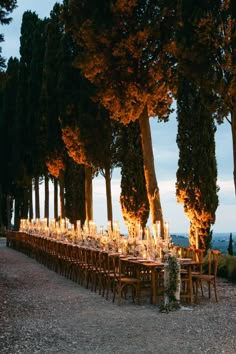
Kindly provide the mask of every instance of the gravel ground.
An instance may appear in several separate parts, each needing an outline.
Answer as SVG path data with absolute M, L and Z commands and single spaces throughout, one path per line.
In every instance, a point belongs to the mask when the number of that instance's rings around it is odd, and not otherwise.
M 128 300 L 124 302 L 119 306 L 104 298 L 53 272 L 25 255 L 5 246 L 5 240 L 0 238 L 0 354 L 38 354 L 57 353 L 64 354 L 81 353 L 85 354 L 128 353 L 189 354 L 193 353 L 236 354 L 236 285 L 220 279 L 218 283 L 219 303 L 205 299 L 201 299 L 199 304 L 192 306 L 184 306 L 180 310 L 168 313 L 160 313 L 157 307 L 145 303 L 139 306 Z

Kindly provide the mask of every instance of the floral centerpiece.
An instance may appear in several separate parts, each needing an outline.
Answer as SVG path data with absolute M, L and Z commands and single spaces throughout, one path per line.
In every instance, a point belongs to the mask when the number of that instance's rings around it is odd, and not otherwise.
M 164 298 L 164 302 L 160 307 L 160 311 L 163 312 L 168 312 L 171 310 L 175 310 L 179 308 L 180 308 L 180 265 L 179 263 L 176 255 L 168 255 L 165 260 L 164 267 L 164 285 L 165 289 Z

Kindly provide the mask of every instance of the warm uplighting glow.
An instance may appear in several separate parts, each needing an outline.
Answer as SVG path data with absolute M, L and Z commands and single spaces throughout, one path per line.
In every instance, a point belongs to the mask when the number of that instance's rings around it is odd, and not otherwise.
M 136 223 L 132 228 L 127 236 L 121 235 L 119 223 L 118 221 L 113 222 L 113 228 L 110 220 L 108 222 L 106 231 L 103 226 L 100 226 L 99 231 L 95 222 L 91 220 L 82 226 L 80 219 L 76 223 L 76 228 L 71 224 L 67 218 L 57 221 L 54 219 L 47 220 L 45 217 L 44 219 L 32 219 L 31 221 L 26 219 L 21 219 L 20 226 L 20 231 L 28 233 L 35 236 L 43 237 L 81 245 L 102 249 L 107 251 L 112 250 L 121 254 L 126 254 L 141 255 L 145 259 L 160 259 L 164 255 L 174 252 L 169 234 L 169 227 L 168 223 L 165 223 L 165 237 L 163 240 L 160 236 L 160 222 L 155 223 L 152 228 L 153 234 L 148 226 L 144 229 L 144 239 L 142 239 L 143 232 L 140 223 Z

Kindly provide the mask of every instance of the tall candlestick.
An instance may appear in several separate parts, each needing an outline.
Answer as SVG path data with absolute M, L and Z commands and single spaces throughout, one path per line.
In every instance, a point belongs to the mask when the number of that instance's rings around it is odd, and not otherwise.
M 169 236 L 169 226 L 168 222 L 165 222 L 164 227 L 164 239 L 167 240 L 168 240 Z

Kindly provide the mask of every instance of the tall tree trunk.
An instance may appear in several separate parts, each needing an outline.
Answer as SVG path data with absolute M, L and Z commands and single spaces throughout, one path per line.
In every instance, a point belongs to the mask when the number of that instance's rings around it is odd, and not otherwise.
M 20 213 L 20 204 L 19 197 L 17 197 L 15 198 L 14 211 L 14 230 L 19 230 L 21 214 Z
M 46 172 L 44 181 L 45 185 L 45 188 L 44 193 L 45 191 L 44 206 L 44 216 L 49 222 L 49 180 L 48 175 Z
M 64 171 L 62 170 L 60 170 L 59 178 L 60 200 L 60 217 L 61 219 L 65 218 L 65 208 L 64 203 L 65 205 L 64 200 Z
M 54 177 L 54 184 L 53 182 L 54 188 L 54 216 L 55 220 L 58 220 L 58 179 Z
M 29 219 L 32 220 L 33 218 L 33 188 L 32 184 L 33 182 L 32 180 L 29 186 Z
M 139 119 L 141 138 L 143 154 L 144 168 L 144 174 L 146 183 L 146 187 L 148 196 L 152 221 L 153 225 L 156 221 L 160 221 L 161 225 L 161 234 L 164 238 L 164 224 L 161 204 L 159 190 L 156 177 L 155 171 L 153 151 L 152 146 L 152 142 L 150 126 L 148 114 L 146 105 Z
M 113 224 L 113 216 L 112 203 L 111 186 L 111 178 L 110 169 L 111 168 L 107 167 L 105 169 L 105 176 L 106 192 L 107 210 L 107 220 L 112 222 L 111 223 Z
M 35 177 L 35 217 L 39 219 L 40 217 L 40 206 L 39 189 L 39 177 L 37 177 L 39 176 Z
M 85 166 L 85 202 L 86 218 L 86 222 L 88 225 L 89 220 L 93 220 L 93 197 L 92 178 L 92 169 L 90 166 L 86 165 Z
M 232 134 L 233 148 L 233 167 L 234 169 L 233 174 L 235 190 L 235 195 L 236 193 L 236 109 L 235 111 L 231 111 L 231 130 Z
M 11 219 L 12 215 L 11 211 L 12 203 L 12 197 L 9 195 L 8 194 L 6 198 L 7 214 L 7 229 L 10 230 L 11 228 Z

